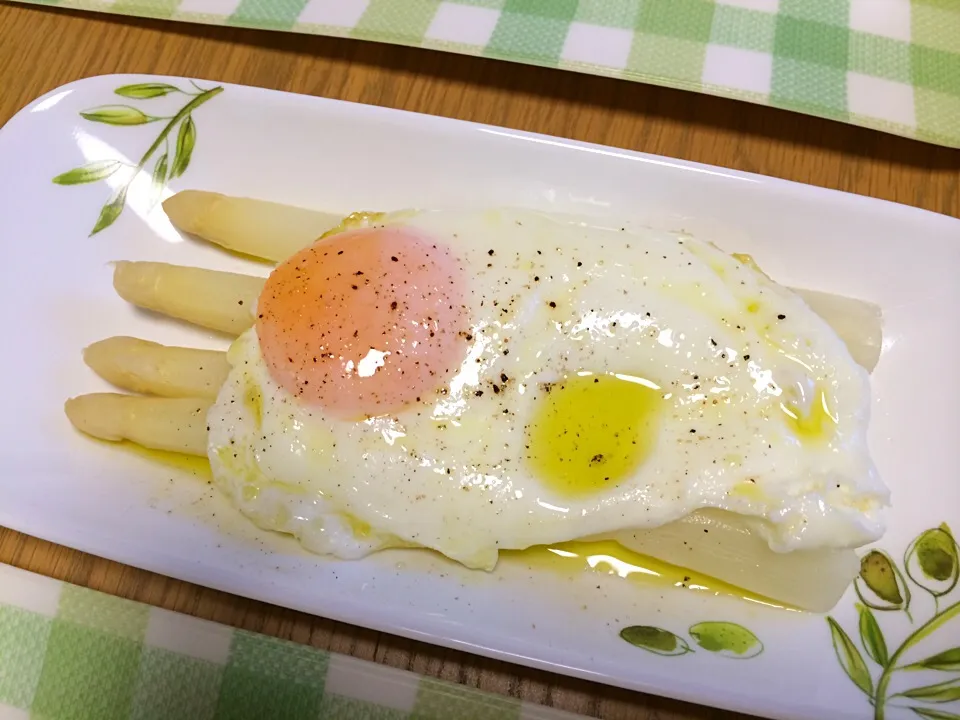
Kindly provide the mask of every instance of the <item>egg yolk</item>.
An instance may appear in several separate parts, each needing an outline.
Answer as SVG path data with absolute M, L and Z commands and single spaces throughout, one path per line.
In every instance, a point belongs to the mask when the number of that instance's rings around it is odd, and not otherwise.
M 392 412 L 439 391 L 464 358 L 467 349 L 458 334 L 467 324 L 459 263 L 446 246 L 415 230 L 403 227 L 363 229 L 339 233 L 306 248 L 278 266 L 268 278 L 258 304 L 257 333 L 264 358 L 275 381 L 301 401 L 318 406 L 339 419 L 358 419 Z
M 529 463 L 543 482 L 563 496 L 580 496 L 613 488 L 639 468 L 655 446 L 658 414 L 663 404 L 662 396 L 652 383 L 641 383 L 636 377 L 584 374 L 544 387 L 534 420 L 528 429 Z

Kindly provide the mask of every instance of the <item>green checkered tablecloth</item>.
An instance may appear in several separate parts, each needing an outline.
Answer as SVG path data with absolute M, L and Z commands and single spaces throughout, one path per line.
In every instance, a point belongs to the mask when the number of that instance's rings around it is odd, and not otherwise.
M 239 630 L 81 588 L 0 564 L 0 720 L 164 720 L 476 720 L 576 720 L 578 716 L 348 657 Z
M 50 5 L 185 21 L 342 36 L 437 49 L 617 77 L 736 98 L 844 121 L 960 148 L 960 0 L 28 0 Z

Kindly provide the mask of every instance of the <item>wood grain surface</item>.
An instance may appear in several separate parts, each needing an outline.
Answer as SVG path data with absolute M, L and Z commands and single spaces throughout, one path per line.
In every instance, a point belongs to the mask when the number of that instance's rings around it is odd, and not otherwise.
M 94 75 L 119 72 L 181 75 L 330 97 L 499 125 L 719 165 L 876 197 L 960 217 L 960 152 L 806 116 L 700 95 L 559 71 L 357 41 L 140 20 L 0 3 L 0 125 L 35 97 L 67 82 Z M 624 691 L 446 650 L 236 597 L 114 563 L 0 528 L 0 562 L 130 599 L 591 716 L 643 720 L 731 720 L 741 715 Z

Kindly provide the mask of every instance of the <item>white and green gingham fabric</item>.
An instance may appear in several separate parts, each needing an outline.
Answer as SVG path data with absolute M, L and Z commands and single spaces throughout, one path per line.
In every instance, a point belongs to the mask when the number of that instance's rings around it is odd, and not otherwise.
M 579 716 L 372 663 L 252 633 L 110 596 L 0 564 L 0 720 L 274 720 L 576 720 Z
M 349 37 L 451 51 L 624 78 L 741 99 L 840 120 L 953 147 L 960 147 L 960 0 L 26 0 L 49 5 L 185 21 Z

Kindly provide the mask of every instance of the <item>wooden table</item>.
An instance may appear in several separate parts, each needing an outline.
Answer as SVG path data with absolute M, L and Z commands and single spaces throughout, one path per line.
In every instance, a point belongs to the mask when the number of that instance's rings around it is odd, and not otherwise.
M 88 76 L 115 72 L 184 75 L 336 98 L 476 121 L 714 164 L 882 198 L 960 217 L 960 153 L 845 125 L 743 103 L 595 77 L 385 45 L 296 35 L 157 22 L 0 4 L 0 125 L 35 97 L 69 81 Z M 596 717 L 653 720 L 707 718 L 730 720 L 738 715 L 624 691 L 450 651 L 228 595 L 114 563 L 0 528 L 0 561 L 130 599 Z

